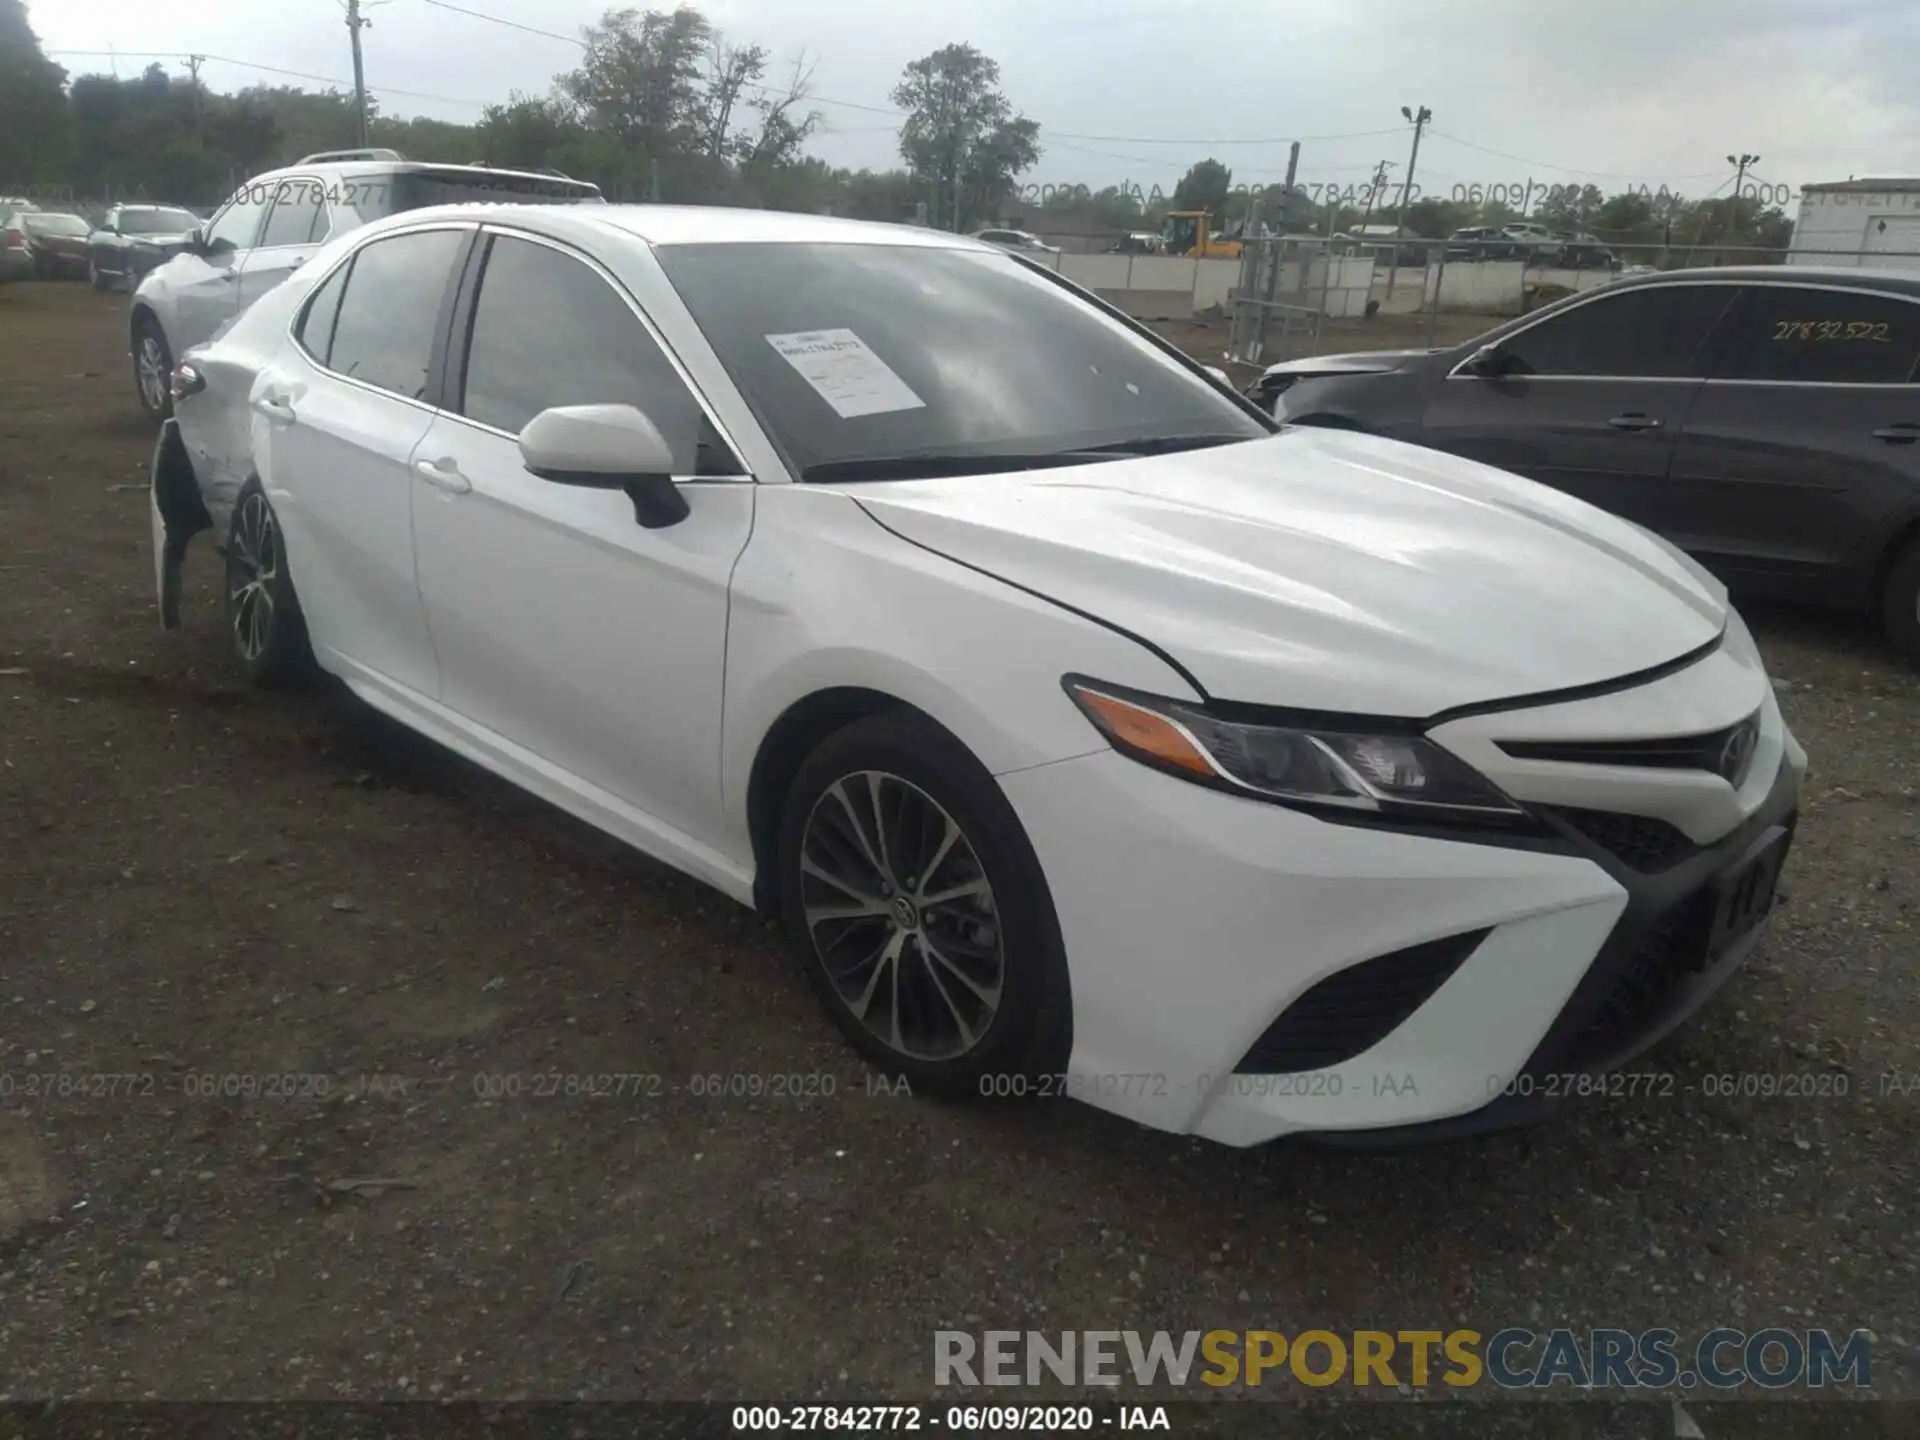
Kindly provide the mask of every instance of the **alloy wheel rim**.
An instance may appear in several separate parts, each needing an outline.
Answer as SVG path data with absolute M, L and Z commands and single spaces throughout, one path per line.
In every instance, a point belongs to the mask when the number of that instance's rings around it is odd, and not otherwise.
M 270 585 L 278 573 L 278 543 L 272 515 L 263 495 L 254 493 L 243 501 L 235 524 L 228 557 L 228 580 L 231 621 L 237 649 L 250 662 L 264 654 L 271 641 L 275 610 Z
M 808 815 L 801 842 L 801 903 L 809 939 L 835 991 L 864 1028 L 898 1054 L 919 1061 L 952 1061 L 978 1047 L 999 1012 L 1005 978 L 1004 938 L 993 891 L 973 846 L 956 820 L 929 795 L 901 777 L 882 771 L 860 771 L 843 776 L 823 792 Z
M 164 403 L 166 379 L 164 363 L 159 342 L 156 337 L 149 335 L 142 338 L 139 353 L 139 374 L 142 393 L 152 408 L 158 411 Z

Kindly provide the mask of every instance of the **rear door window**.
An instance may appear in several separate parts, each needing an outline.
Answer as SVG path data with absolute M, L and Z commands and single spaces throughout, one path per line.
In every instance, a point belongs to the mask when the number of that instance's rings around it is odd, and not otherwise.
M 335 372 L 413 400 L 425 399 L 441 305 L 468 230 L 424 230 L 377 240 L 357 251 L 339 303 L 326 365 Z M 325 297 L 315 296 L 316 307 Z
M 300 344 L 315 361 L 324 367 L 329 364 L 334 331 L 342 298 L 351 267 L 351 262 L 336 269 L 308 302 L 296 332 Z
M 1704 345 L 1740 292 L 1732 285 L 1646 286 L 1582 303 L 1524 330 L 1499 344 L 1512 374 L 1552 377 L 1680 378 L 1704 374 Z
M 1713 377 L 1728 380 L 1845 384 L 1913 384 L 1920 361 L 1920 304 L 1870 291 L 1832 290 L 1789 285 L 1762 285 L 1749 290 L 1743 309 L 1721 348 Z

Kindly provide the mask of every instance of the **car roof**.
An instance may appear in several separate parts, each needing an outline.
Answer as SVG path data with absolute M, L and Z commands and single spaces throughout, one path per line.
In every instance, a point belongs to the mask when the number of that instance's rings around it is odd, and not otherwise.
M 258 184 L 284 177 L 321 175 L 343 177 L 384 176 L 422 172 L 466 172 L 478 176 L 501 176 L 567 183 L 598 189 L 591 182 L 563 174 L 481 164 L 403 159 L 358 159 L 354 160 L 322 160 L 284 165 L 254 176 L 249 184 Z
M 1628 287 L 1683 281 L 1705 281 L 1817 285 L 1920 296 L 1920 272 L 1834 266 L 1792 265 L 1700 267 L 1627 277 L 1613 284 Z
M 799 243 L 915 246 L 1001 253 L 997 248 L 968 236 L 916 226 L 732 207 L 602 204 L 584 206 L 464 203 L 407 212 L 391 218 L 394 223 L 418 223 L 426 217 L 524 223 L 535 229 L 559 229 L 582 225 L 629 236 L 653 246 L 723 243 Z

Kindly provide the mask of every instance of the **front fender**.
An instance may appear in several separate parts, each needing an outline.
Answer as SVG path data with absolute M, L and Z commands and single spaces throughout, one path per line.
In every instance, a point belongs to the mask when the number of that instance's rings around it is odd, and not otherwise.
M 1199 699 L 1177 670 L 1130 636 L 917 546 L 885 529 L 847 494 L 801 485 L 768 485 L 757 500 L 754 536 L 735 571 L 731 591 L 721 763 L 726 849 L 751 854 L 747 796 L 755 758 L 774 725 L 792 706 L 823 690 L 854 688 L 876 692 L 915 706 L 953 733 L 991 773 L 1000 775 L 1109 748 L 1062 690 L 1061 677 L 1073 671 L 1159 694 Z

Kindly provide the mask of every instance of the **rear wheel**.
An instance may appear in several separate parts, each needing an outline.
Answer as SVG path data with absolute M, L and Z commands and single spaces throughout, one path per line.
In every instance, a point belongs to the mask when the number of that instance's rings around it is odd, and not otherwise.
M 814 989 L 849 1040 L 879 1068 L 931 1093 L 958 1096 L 982 1093 L 1001 1076 L 1053 1073 L 1064 1067 L 1070 1034 L 1067 972 L 1052 902 L 1037 859 L 998 783 L 958 741 L 925 718 L 903 710 L 867 717 L 830 736 L 803 764 L 786 799 L 779 852 L 784 917 Z
M 250 479 L 235 502 L 225 554 L 227 620 L 237 663 L 250 681 L 266 687 L 280 686 L 305 676 L 313 665 L 305 624 L 286 564 L 277 520 L 257 479 Z
M 168 343 L 160 325 L 151 315 L 143 313 L 134 325 L 134 368 L 137 391 L 143 408 L 155 421 L 163 421 L 172 415 L 170 384 L 173 361 Z
M 1897 649 L 1910 661 L 1920 664 L 1920 536 L 1914 536 L 1896 559 L 1888 573 L 1882 596 L 1883 622 L 1887 635 Z

